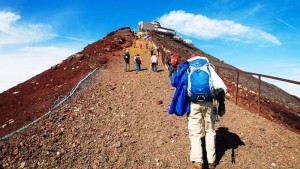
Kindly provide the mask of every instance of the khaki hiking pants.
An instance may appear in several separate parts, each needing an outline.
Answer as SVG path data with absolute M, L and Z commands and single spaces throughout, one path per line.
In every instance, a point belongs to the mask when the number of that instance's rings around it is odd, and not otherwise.
M 128 62 L 129 63 L 125 62 L 125 71 L 130 71 L 130 63 Z
M 203 163 L 201 140 L 205 135 L 205 139 L 207 155 L 208 163 L 215 163 L 216 154 L 215 149 L 215 140 L 216 136 L 215 127 L 215 117 L 213 114 L 213 102 L 197 102 L 195 103 L 191 102 L 191 111 L 188 115 L 188 126 L 189 136 L 191 144 L 190 159 L 192 161 L 199 162 Z

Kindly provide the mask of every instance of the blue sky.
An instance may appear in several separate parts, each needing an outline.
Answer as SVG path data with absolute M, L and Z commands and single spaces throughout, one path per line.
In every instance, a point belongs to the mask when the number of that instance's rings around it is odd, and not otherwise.
M 300 11 L 300 1 L 294 0 L 279 0 L 275 1 L 265 0 L 241 0 L 237 1 L 223 0 L 172 0 L 163 3 L 157 0 L 147 1 L 143 0 L 135 1 L 116 0 L 112 1 L 68 0 L 61 1 L 55 0 L 50 1 L 40 0 L 0 0 L 0 92 L 14 86 L 47 69 L 71 55 L 81 50 L 87 45 L 106 36 L 110 32 L 125 26 L 130 26 L 132 30 L 137 30 L 137 22 L 142 21 L 159 21 L 163 27 L 174 29 L 187 40 L 191 40 L 195 46 L 212 55 L 226 62 L 243 70 L 253 72 L 282 77 L 293 80 L 300 81 Z M 300 97 L 300 86 L 275 81 L 274 83 L 287 91 Z

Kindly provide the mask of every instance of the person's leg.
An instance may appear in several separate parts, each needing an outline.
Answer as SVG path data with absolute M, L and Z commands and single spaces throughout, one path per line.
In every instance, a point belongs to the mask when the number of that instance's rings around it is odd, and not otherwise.
M 127 61 L 125 64 L 125 71 L 129 71 L 129 63 Z
M 197 103 L 193 103 L 192 101 L 191 106 L 191 111 L 188 115 L 188 127 L 190 142 L 191 142 L 190 159 L 193 162 L 195 162 L 203 164 L 202 151 L 201 142 L 201 138 L 204 137 L 203 129 L 204 125 L 204 121 L 202 111 L 201 113 L 200 105 Z
M 175 69 L 172 65 L 172 74 L 171 72 L 172 76 L 175 74 L 176 67 Z
M 177 67 L 174 67 L 173 70 L 174 75 L 177 71 Z
M 213 103 L 211 102 L 203 102 L 202 105 L 205 106 L 204 112 L 205 114 L 205 130 L 206 134 L 205 138 L 207 155 L 208 163 L 214 165 L 215 163 L 216 156 L 215 143 L 216 136 L 215 127 L 215 117 L 213 114 Z
M 139 64 L 137 63 L 135 63 L 136 71 L 137 73 L 139 70 Z
M 173 72 L 172 67 L 173 66 L 169 66 L 168 68 L 169 72 L 169 78 L 173 77 L 172 76 L 172 70 Z

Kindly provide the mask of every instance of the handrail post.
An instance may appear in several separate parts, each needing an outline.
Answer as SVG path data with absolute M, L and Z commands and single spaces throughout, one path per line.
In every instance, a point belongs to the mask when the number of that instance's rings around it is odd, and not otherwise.
M 238 103 L 238 92 L 239 78 L 239 71 L 237 71 L 237 75 L 236 84 L 236 89 L 235 102 L 237 106 Z
M 260 104 L 261 90 L 261 76 L 258 76 L 258 114 L 260 117 Z

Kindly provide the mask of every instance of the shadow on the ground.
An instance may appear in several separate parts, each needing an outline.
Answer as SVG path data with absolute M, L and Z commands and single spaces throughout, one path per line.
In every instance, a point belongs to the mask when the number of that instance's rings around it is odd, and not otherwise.
M 221 159 L 227 150 L 230 149 L 231 151 L 231 163 L 235 164 L 235 154 L 234 150 L 238 148 L 238 146 L 244 146 L 245 144 L 240 138 L 237 134 L 233 133 L 228 131 L 228 128 L 224 127 L 220 127 L 216 132 L 216 165 L 218 165 L 219 164 Z M 204 168 L 208 168 L 207 153 L 206 154 L 205 142 L 205 138 L 206 137 L 202 138 L 203 160 L 204 162 Z
M 240 138 L 238 135 L 229 131 L 228 128 L 224 127 L 220 127 L 216 132 L 217 133 L 216 138 L 216 164 L 219 164 L 221 159 L 225 153 L 226 150 L 230 149 L 231 151 L 231 163 L 235 164 L 235 154 L 234 150 L 238 148 L 238 146 L 244 146 L 245 144 Z
M 143 69 L 140 69 L 140 71 L 147 71 L 149 69 L 145 68 L 141 68 Z

